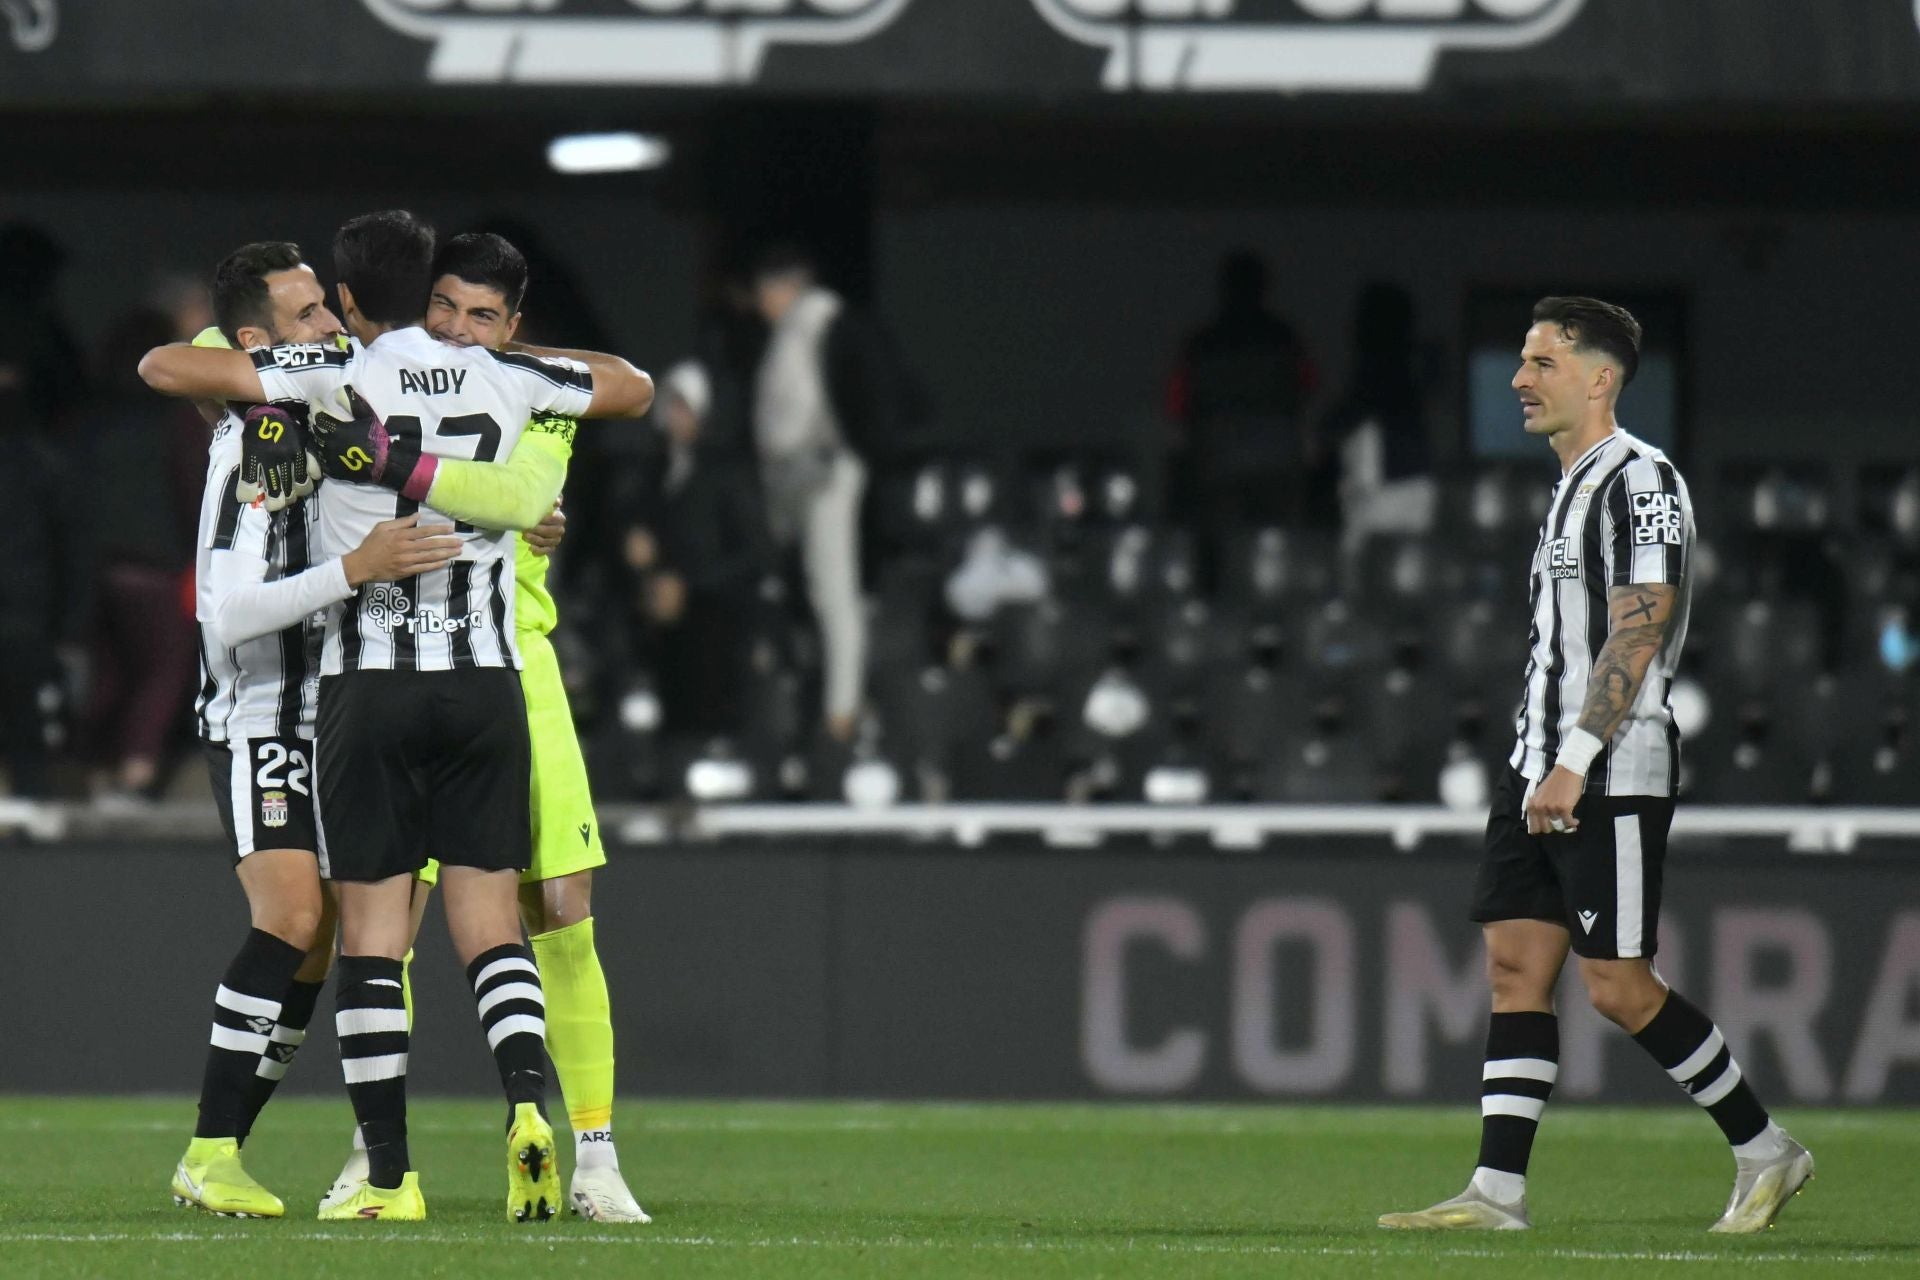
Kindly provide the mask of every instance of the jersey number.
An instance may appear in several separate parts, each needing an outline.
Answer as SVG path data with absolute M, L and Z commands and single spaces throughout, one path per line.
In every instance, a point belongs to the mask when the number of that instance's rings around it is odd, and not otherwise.
M 496 461 L 502 435 L 501 427 L 487 414 L 466 414 L 443 418 L 437 426 L 436 435 L 442 437 L 478 437 L 472 460 L 489 464 Z M 418 441 L 422 433 L 421 419 L 412 415 L 397 415 L 386 420 L 390 433 Z M 455 524 L 456 533 L 474 532 L 474 526 L 462 521 Z
M 256 775 L 256 783 L 261 789 L 285 787 L 303 796 L 310 794 L 305 782 L 309 775 L 309 765 L 305 754 L 299 749 L 289 749 L 280 743 L 269 741 L 260 744 L 258 750 L 259 765 Z M 280 771 L 291 764 L 283 779 Z

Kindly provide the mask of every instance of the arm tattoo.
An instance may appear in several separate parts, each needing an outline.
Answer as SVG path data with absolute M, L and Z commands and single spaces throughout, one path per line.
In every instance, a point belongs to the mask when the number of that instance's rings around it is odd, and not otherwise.
M 1674 587 L 1667 585 L 1643 585 L 1610 589 L 1608 603 L 1613 625 L 1609 637 L 1596 657 L 1578 726 L 1607 742 L 1622 724 L 1639 693 L 1647 670 L 1665 638 L 1674 600 Z

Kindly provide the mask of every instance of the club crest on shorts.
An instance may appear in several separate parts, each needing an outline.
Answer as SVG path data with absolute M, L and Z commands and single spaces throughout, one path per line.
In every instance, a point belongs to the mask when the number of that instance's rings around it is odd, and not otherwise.
M 1414 6 L 1389 0 L 1033 0 L 1041 15 L 1064 36 L 1109 51 L 1101 82 L 1108 91 L 1420 91 L 1430 83 L 1439 53 L 1444 49 L 1503 50 L 1537 44 L 1561 30 L 1581 8 L 1585 0 L 1429 0 Z
M 290 812 L 287 792 L 279 790 L 269 790 L 261 793 L 261 818 L 263 826 L 270 828 L 281 828 L 287 824 Z
M 709 86 L 756 83 L 768 53 L 776 45 L 841 45 L 863 41 L 891 24 L 913 0 L 625 0 L 623 5 L 587 0 L 361 0 L 377 18 L 396 31 L 435 42 L 427 76 L 434 82 L 495 82 Z

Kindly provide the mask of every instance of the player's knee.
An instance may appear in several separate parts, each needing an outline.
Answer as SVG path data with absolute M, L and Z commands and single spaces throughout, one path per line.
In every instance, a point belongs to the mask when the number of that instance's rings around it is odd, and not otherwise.
M 1631 1032 L 1636 1032 L 1646 1025 L 1658 1008 L 1665 995 L 1665 989 L 1649 976 L 1633 970 L 1618 971 L 1591 965 L 1584 973 L 1589 998 L 1595 1010 L 1609 1021 Z
M 1550 982 L 1525 955 L 1507 952 L 1498 948 L 1489 948 L 1487 962 L 1487 974 L 1491 991 L 1496 1007 L 1519 1005 L 1533 1007 L 1550 995 Z
M 254 926 L 304 951 L 312 951 L 320 934 L 324 913 L 322 905 L 316 896 L 312 901 L 299 901 L 268 904 L 255 912 Z

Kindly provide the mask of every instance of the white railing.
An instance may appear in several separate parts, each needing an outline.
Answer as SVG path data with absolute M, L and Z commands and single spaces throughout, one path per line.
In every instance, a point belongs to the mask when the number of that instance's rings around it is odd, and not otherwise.
M 600 809 L 602 827 L 623 843 L 642 846 L 671 840 L 892 837 L 976 846 L 998 835 L 1030 836 L 1057 847 L 1095 847 L 1111 836 L 1194 837 L 1224 849 L 1257 850 L 1271 838 L 1383 837 L 1405 852 L 1431 837 L 1478 835 L 1486 821 L 1482 812 L 1409 805 L 1203 806 L 990 804 L 913 805 L 867 808 L 828 804 L 749 804 L 700 807 L 612 805 Z M 1675 839 L 1783 839 L 1795 853 L 1846 853 L 1864 837 L 1920 841 L 1920 808 L 1729 807 L 1681 805 L 1674 826 Z M 212 805 L 189 800 L 105 810 L 90 805 L 0 799 L 0 837 L 19 834 L 36 841 L 75 839 L 214 839 L 220 834 Z

